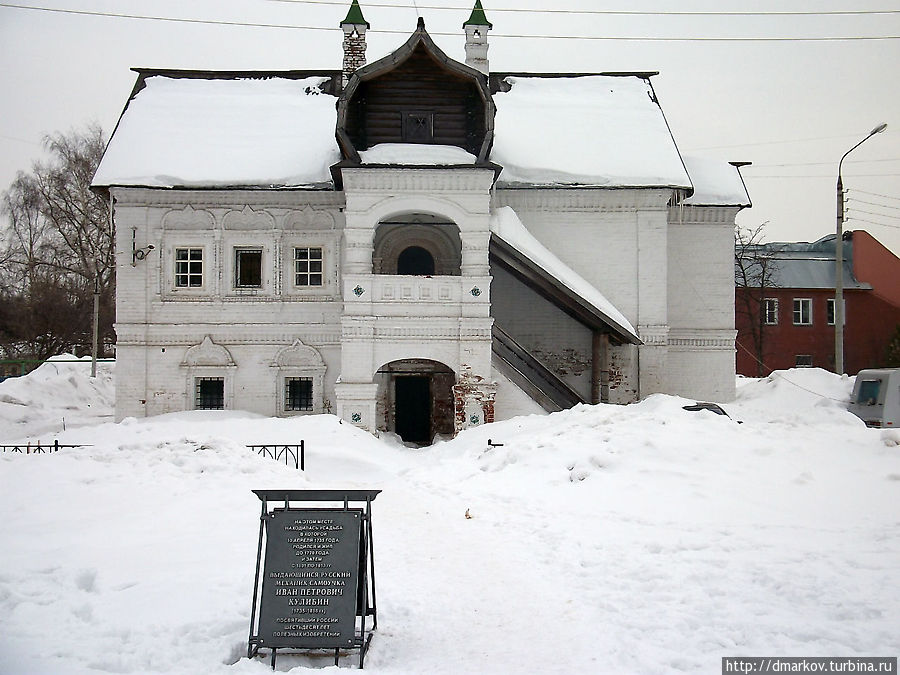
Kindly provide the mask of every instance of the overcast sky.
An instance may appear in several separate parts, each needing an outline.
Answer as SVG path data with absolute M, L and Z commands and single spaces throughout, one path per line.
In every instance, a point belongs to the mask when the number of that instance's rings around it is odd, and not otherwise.
M 865 229 L 900 256 L 900 4 L 895 0 L 780 0 L 745 2 L 734 0 L 656 0 L 605 2 L 590 0 L 482 0 L 490 22 L 490 61 L 492 70 L 554 72 L 659 71 L 653 83 L 681 153 L 754 162 L 743 170 L 754 207 L 741 213 L 738 223 L 750 228 L 767 221 L 767 241 L 811 241 L 834 231 L 836 167 L 841 155 L 883 121 L 889 130 L 868 140 L 844 162 L 843 175 L 849 198 L 847 229 Z M 22 0 L 0 3 L 0 189 L 8 186 L 17 172 L 41 156 L 42 135 L 96 121 L 111 132 L 135 81 L 131 67 L 240 70 L 247 69 L 340 69 L 342 35 L 338 27 L 350 2 L 289 0 Z M 368 54 L 370 62 L 399 46 L 417 25 L 413 0 L 362 0 L 362 8 L 370 25 Z M 471 10 L 470 0 L 415 0 L 436 43 L 451 57 L 464 61 L 462 24 Z M 101 16 L 94 13 L 114 13 L 155 19 Z M 27 9 L 23 6 L 69 10 L 61 12 Z M 269 24 L 265 26 L 228 25 L 224 22 Z M 519 36 L 568 36 L 562 40 Z M 161 18 L 207 21 L 168 21 Z

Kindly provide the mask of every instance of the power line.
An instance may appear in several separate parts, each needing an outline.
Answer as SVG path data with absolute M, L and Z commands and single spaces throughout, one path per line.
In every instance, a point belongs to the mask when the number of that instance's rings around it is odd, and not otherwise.
M 845 10 L 823 11 L 775 11 L 771 12 L 753 11 L 722 12 L 716 11 L 663 11 L 659 12 L 624 10 L 581 10 L 559 9 L 498 8 L 489 7 L 490 14 L 502 13 L 568 14 L 585 15 L 626 16 L 732 16 L 740 17 L 755 16 L 781 17 L 786 16 L 842 16 L 887 15 L 900 14 L 900 10 Z M 372 2 L 365 2 L 365 8 L 409 9 L 448 11 L 471 12 L 471 6 L 451 6 L 419 5 L 413 0 L 413 5 L 391 4 Z M 321 5 L 347 7 L 346 0 L 266 0 L 264 1 L 300 5 Z
M 856 208 L 850 209 L 852 208 L 848 207 L 848 212 L 857 213 L 861 213 L 867 215 L 883 218 L 888 218 L 893 219 L 900 220 L 900 216 L 896 216 L 887 214 L 876 213 Z
M 754 168 L 775 168 L 782 167 L 805 166 L 829 166 L 836 163 L 832 161 L 825 162 L 788 163 L 776 164 L 752 164 L 745 168 L 751 169 Z M 900 161 L 900 158 L 884 158 L 882 159 L 860 160 L 849 160 L 845 163 L 874 163 Z
M 854 216 L 848 216 L 847 220 L 849 221 L 852 220 L 876 225 L 882 227 L 893 229 L 900 229 L 900 225 L 896 225 L 881 223 L 867 219 Z
M 861 199 L 854 197 L 848 197 L 847 200 L 848 203 L 858 203 L 866 205 L 889 210 L 900 211 L 900 206 L 887 205 L 876 202 L 869 201 Z
M 607 41 L 662 42 L 830 42 L 895 40 L 900 39 L 900 35 L 859 36 L 802 37 L 653 37 L 520 34 L 494 34 L 495 38 Z M 0 7 L 75 15 L 182 23 L 193 24 L 317 31 L 340 32 L 340 27 L 308 26 L 304 25 L 232 21 L 142 15 L 86 10 L 80 10 L 21 5 L 10 3 L 0 3 Z M 369 29 L 370 33 L 407 35 L 409 31 L 388 29 Z M 457 36 L 458 32 L 434 32 L 430 35 L 443 36 Z
M 708 146 L 697 148 L 691 148 L 686 151 L 690 152 L 708 150 L 726 149 L 773 145 L 782 145 L 827 140 L 833 140 L 851 138 L 858 138 L 858 134 L 844 134 L 846 135 L 823 137 L 818 137 L 799 139 L 776 141 L 769 141 L 731 145 Z
M 848 193 L 853 192 L 868 195 L 885 198 L 893 200 L 900 201 L 900 197 L 869 192 L 862 190 L 857 189 L 848 189 Z

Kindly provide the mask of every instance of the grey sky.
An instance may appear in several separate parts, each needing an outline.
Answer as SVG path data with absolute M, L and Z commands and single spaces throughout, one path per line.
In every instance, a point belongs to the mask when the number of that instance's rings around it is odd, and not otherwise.
M 844 183 L 850 194 L 848 229 L 866 229 L 900 256 L 900 88 L 896 86 L 900 56 L 900 4 L 894 0 L 842 0 L 743 2 L 686 0 L 677 4 L 660 0 L 615 3 L 584 0 L 482 0 L 492 25 L 489 59 L 493 70 L 555 72 L 659 71 L 653 82 L 681 152 L 755 163 L 743 171 L 755 207 L 742 213 L 738 223 L 752 227 L 766 220 L 768 240 L 812 240 L 834 231 L 836 170 L 841 155 L 879 123 L 886 122 L 889 130 L 867 141 L 844 163 Z M 315 27 L 323 30 L 197 24 L 48 12 L 5 6 L 0 0 L 0 189 L 41 154 L 42 135 L 96 121 L 111 132 L 134 83 L 134 66 L 197 69 L 339 69 L 341 34 L 337 27 L 350 3 L 306 2 L 291 0 L 195 0 L 189 3 L 158 0 L 23 0 L 15 4 L 90 12 Z M 370 61 L 397 47 L 415 27 L 417 13 L 411 0 L 361 1 L 368 22 Z M 431 35 L 452 58 L 464 60 L 462 24 L 473 4 L 468 0 L 416 0 Z M 646 37 L 695 38 L 689 41 L 527 39 L 502 36 L 541 34 L 601 38 Z M 894 36 L 899 39 L 795 40 L 801 38 Z M 595 13 L 500 11 L 511 6 L 519 10 L 588 10 Z M 684 12 L 764 13 L 768 15 L 703 15 Z M 881 14 L 826 14 L 881 10 Z M 610 11 L 647 12 L 617 16 Z M 760 41 L 759 37 L 795 39 Z

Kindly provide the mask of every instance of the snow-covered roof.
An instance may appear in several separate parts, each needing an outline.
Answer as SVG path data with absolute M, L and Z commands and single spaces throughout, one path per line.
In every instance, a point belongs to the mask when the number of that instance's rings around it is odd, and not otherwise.
M 750 199 L 738 167 L 722 160 L 685 156 L 684 161 L 694 188 L 693 195 L 685 200 L 686 204 L 706 206 L 735 206 L 750 207 Z
M 638 76 L 596 76 L 570 77 L 508 77 L 504 80 L 512 86 L 508 92 L 496 92 L 494 99 L 496 105 L 495 136 L 491 160 L 504 167 L 499 179 L 500 184 L 549 185 L 580 185 L 606 187 L 691 187 L 691 183 L 667 123 L 648 80 Z
M 208 187 L 292 187 L 332 185 L 329 167 L 341 159 L 335 136 L 336 120 L 335 97 L 320 90 L 326 76 L 297 79 L 274 73 L 264 77 L 168 77 L 159 73 L 140 78 L 142 86 L 128 103 L 95 176 L 93 186 Z M 698 193 L 690 204 L 750 204 L 736 168 L 707 160 L 690 160 L 690 178 L 646 76 L 586 76 L 562 77 L 505 77 L 509 90 L 493 94 L 497 107 L 494 142 L 490 160 L 503 166 L 499 186 L 693 187 Z M 456 147 L 397 144 L 382 144 L 359 153 L 365 164 L 452 165 L 476 163 L 474 156 Z
M 490 218 L 490 232 L 534 263 L 544 272 L 549 275 L 562 285 L 582 303 L 586 305 L 620 333 L 630 337 L 638 345 L 641 341 L 631 323 L 596 287 L 579 275 L 536 239 L 528 230 L 510 206 L 497 208 Z
M 93 182 L 95 187 L 116 185 L 162 187 L 193 186 L 302 186 L 331 183 L 329 167 L 341 158 L 334 137 L 336 118 L 335 97 L 320 92 L 319 87 L 325 78 L 210 79 L 152 76 L 144 79 L 144 86 L 129 103 L 112 137 Z

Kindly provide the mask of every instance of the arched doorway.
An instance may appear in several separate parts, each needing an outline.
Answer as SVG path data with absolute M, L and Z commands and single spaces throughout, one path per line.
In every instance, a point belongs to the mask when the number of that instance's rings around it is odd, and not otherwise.
M 435 274 L 435 262 L 433 257 L 430 252 L 419 246 L 410 246 L 403 250 L 397 258 L 397 274 L 402 275 L 430 276 Z
M 404 359 L 388 363 L 378 370 L 375 380 L 378 384 L 377 407 L 380 429 L 395 433 L 405 442 L 421 445 L 431 444 L 436 436 L 454 434 L 454 408 L 452 388 L 456 381 L 455 373 L 447 366 L 439 362 L 423 359 Z

